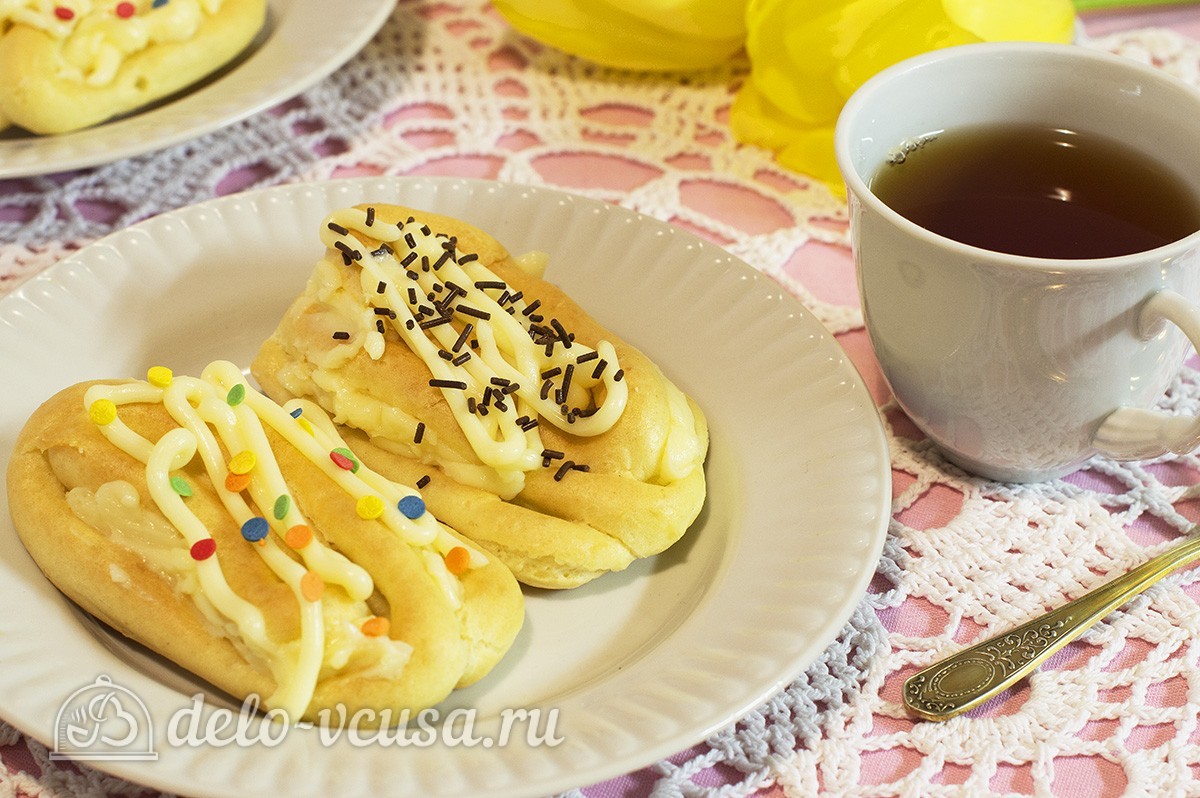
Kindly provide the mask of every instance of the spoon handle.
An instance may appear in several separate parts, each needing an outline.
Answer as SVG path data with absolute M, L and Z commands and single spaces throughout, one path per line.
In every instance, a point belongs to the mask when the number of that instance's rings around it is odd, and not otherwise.
M 1041 663 L 1115 609 L 1177 569 L 1200 559 L 1200 535 L 1192 537 L 1143 563 L 1125 574 L 1108 582 L 1060 607 L 1004 633 L 975 644 L 913 674 L 904 684 L 903 701 L 914 714 L 928 720 L 945 720 L 972 709 L 1005 690 L 1030 673 Z

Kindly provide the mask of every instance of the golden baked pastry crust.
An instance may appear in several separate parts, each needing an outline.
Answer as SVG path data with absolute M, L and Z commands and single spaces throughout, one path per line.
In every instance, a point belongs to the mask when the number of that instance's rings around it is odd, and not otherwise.
M 250 44 L 263 26 L 266 16 L 266 0 L 225 0 L 216 14 L 206 15 L 192 36 L 184 40 L 155 43 L 126 57 L 110 81 L 93 86 L 65 73 L 63 66 L 62 40 L 39 28 L 24 24 L 14 24 L 0 34 L 0 128 L 6 122 L 40 134 L 57 134 L 89 127 L 166 97 L 201 80 L 234 59 Z
M 20 434 L 6 480 L 15 529 L 40 569 L 67 597 L 112 628 L 140 642 L 235 697 L 268 696 L 278 687 L 270 670 L 245 655 L 245 646 L 217 633 L 195 603 L 134 549 L 114 543 L 107 533 L 82 521 L 68 505 L 66 491 L 77 486 L 93 490 L 119 479 L 136 486 L 144 509 L 167 523 L 147 496 L 144 464 L 109 443 L 84 410 L 84 395 L 91 382 L 65 389 L 38 408 Z M 412 547 L 397 540 L 381 525 L 357 517 L 353 499 L 305 456 L 268 429 L 268 437 L 290 491 L 317 538 L 368 570 L 376 586 L 371 608 L 390 619 L 389 637 L 412 645 L 412 654 L 399 672 L 389 672 L 364 654 L 341 670 L 322 674 L 303 718 L 316 721 L 320 710 L 341 704 L 350 716 L 361 708 L 391 709 L 393 723 L 403 709 L 414 711 L 438 703 L 455 687 L 468 685 L 485 675 L 510 647 L 523 621 L 523 597 L 512 575 L 496 558 L 461 575 L 464 597 L 459 610 L 449 604 Z M 187 507 L 205 522 L 220 551 L 222 569 L 233 591 L 263 610 L 270 638 L 282 646 L 297 638 L 300 620 L 296 598 L 246 542 L 222 504 L 197 457 L 180 471 L 194 489 Z M 160 404 L 129 404 L 121 407 L 121 420 L 153 441 L 176 425 Z M 350 601 L 340 587 L 329 585 L 322 601 Z
M 430 372 L 424 361 L 389 330 L 382 354 L 376 360 L 361 348 L 350 357 L 339 357 L 330 331 L 354 324 L 337 305 L 341 297 L 364 297 L 358 270 L 334 250 L 318 265 L 304 294 L 295 301 L 253 363 L 252 373 L 266 394 L 281 402 L 299 394 L 320 403 L 339 422 L 361 427 L 362 433 L 343 431 L 371 467 L 402 480 L 428 474 L 432 482 L 424 491 L 431 510 L 503 560 L 526 585 L 551 588 L 573 587 L 666 549 L 681 537 L 702 509 L 706 488 L 703 468 L 699 463 L 686 474 L 664 476 L 663 461 L 674 419 L 672 401 L 686 403 L 687 434 L 695 436 L 702 453 L 707 447 L 707 426 L 701 409 L 676 389 L 647 357 L 603 327 L 557 287 L 522 270 L 494 237 L 457 219 L 398 206 L 375 205 L 373 213 L 378 224 L 394 224 L 410 217 L 434 230 L 456 238 L 460 252 L 477 254 L 479 262 L 527 299 L 540 299 L 540 307 L 589 347 L 604 339 L 614 346 L 629 389 L 626 409 L 609 431 L 591 437 L 569 434 L 546 422 L 537 427 L 545 448 L 564 454 L 550 467 L 528 471 L 521 492 L 503 502 L 496 493 L 454 477 L 454 465 L 479 462 L 444 396 L 429 384 Z M 352 419 L 345 402 L 348 391 L 382 408 L 395 408 L 425 423 L 426 442 L 418 448 L 387 430 L 376 413 Z M 586 463 L 588 471 L 557 472 L 560 462 Z M 367 251 L 379 243 L 356 233 Z M 336 366 L 323 367 L 331 357 Z

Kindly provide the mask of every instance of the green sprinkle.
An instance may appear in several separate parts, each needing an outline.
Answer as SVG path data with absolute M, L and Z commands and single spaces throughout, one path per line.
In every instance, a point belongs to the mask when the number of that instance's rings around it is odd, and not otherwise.
M 351 462 L 352 466 L 349 470 L 353 473 L 356 473 L 360 465 L 359 461 L 349 449 L 344 447 L 339 447 L 332 450 L 333 452 L 341 455 Z
M 290 497 L 286 494 L 281 494 L 276 500 L 274 506 L 274 517 L 278 520 L 283 520 L 289 512 L 291 502 Z
M 187 480 L 180 476 L 171 476 L 169 481 L 172 488 L 177 494 L 183 497 L 188 497 L 193 495 L 193 490 Z
M 229 391 L 227 397 L 227 403 L 231 406 L 235 406 L 243 402 L 245 398 L 246 392 L 244 383 L 237 383 Z

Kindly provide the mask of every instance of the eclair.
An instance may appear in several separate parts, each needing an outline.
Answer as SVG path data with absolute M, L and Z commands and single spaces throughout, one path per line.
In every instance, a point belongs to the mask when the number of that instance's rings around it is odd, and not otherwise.
M 708 434 L 704 412 L 642 353 L 599 324 L 564 293 L 539 275 L 536 255 L 516 260 L 494 237 L 458 219 L 388 204 L 339 209 L 323 222 L 320 232 L 327 253 L 252 364 L 252 374 L 266 394 L 279 401 L 306 397 L 327 411 L 368 464 L 395 479 L 426 478 L 424 493 L 433 512 L 509 566 L 523 584 L 546 588 L 571 588 L 667 549 L 684 534 L 703 508 Z
M 8 474 L 8 498 L 16 531 L 39 567 L 59 590 L 91 615 L 241 700 L 253 695 L 291 720 L 357 717 L 365 724 L 394 722 L 485 676 L 510 647 L 523 622 L 524 602 L 518 582 L 501 562 L 433 515 L 417 487 L 385 478 L 363 463 L 317 406 L 300 400 L 281 406 L 250 387 L 234 364 L 217 361 L 196 377 L 181 377 L 157 366 L 142 380 L 83 383 L 61 391 L 36 410 L 20 434 Z
M 40 134 L 56 134 L 84 128 L 132 111 L 188 87 L 233 60 L 252 41 L 264 25 L 267 0 L 6 0 L 0 3 L 0 127 L 6 122 Z

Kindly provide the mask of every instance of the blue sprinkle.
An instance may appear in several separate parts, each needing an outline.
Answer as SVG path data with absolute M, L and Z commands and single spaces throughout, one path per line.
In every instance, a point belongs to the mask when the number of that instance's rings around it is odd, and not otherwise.
M 267 520 L 260 516 L 255 516 L 246 521 L 241 528 L 242 535 L 247 541 L 256 542 L 265 538 L 269 532 L 269 524 Z
M 299 418 L 302 414 L 303 411 L 302 408 L 297 408 L 292 411 L 290 411 L 290 415 L 294 418 Z
M 166 5 L 170 0 L 153 0 L 152 7 L 155 8 L 159 8 Z
M 418 496 L 414 495 L 409 495 L 400 499 L 397 505 L 400 512 L 406 517 L 410 519 L 415 519 L 424 514 L 426 509 L 424 501 Z

